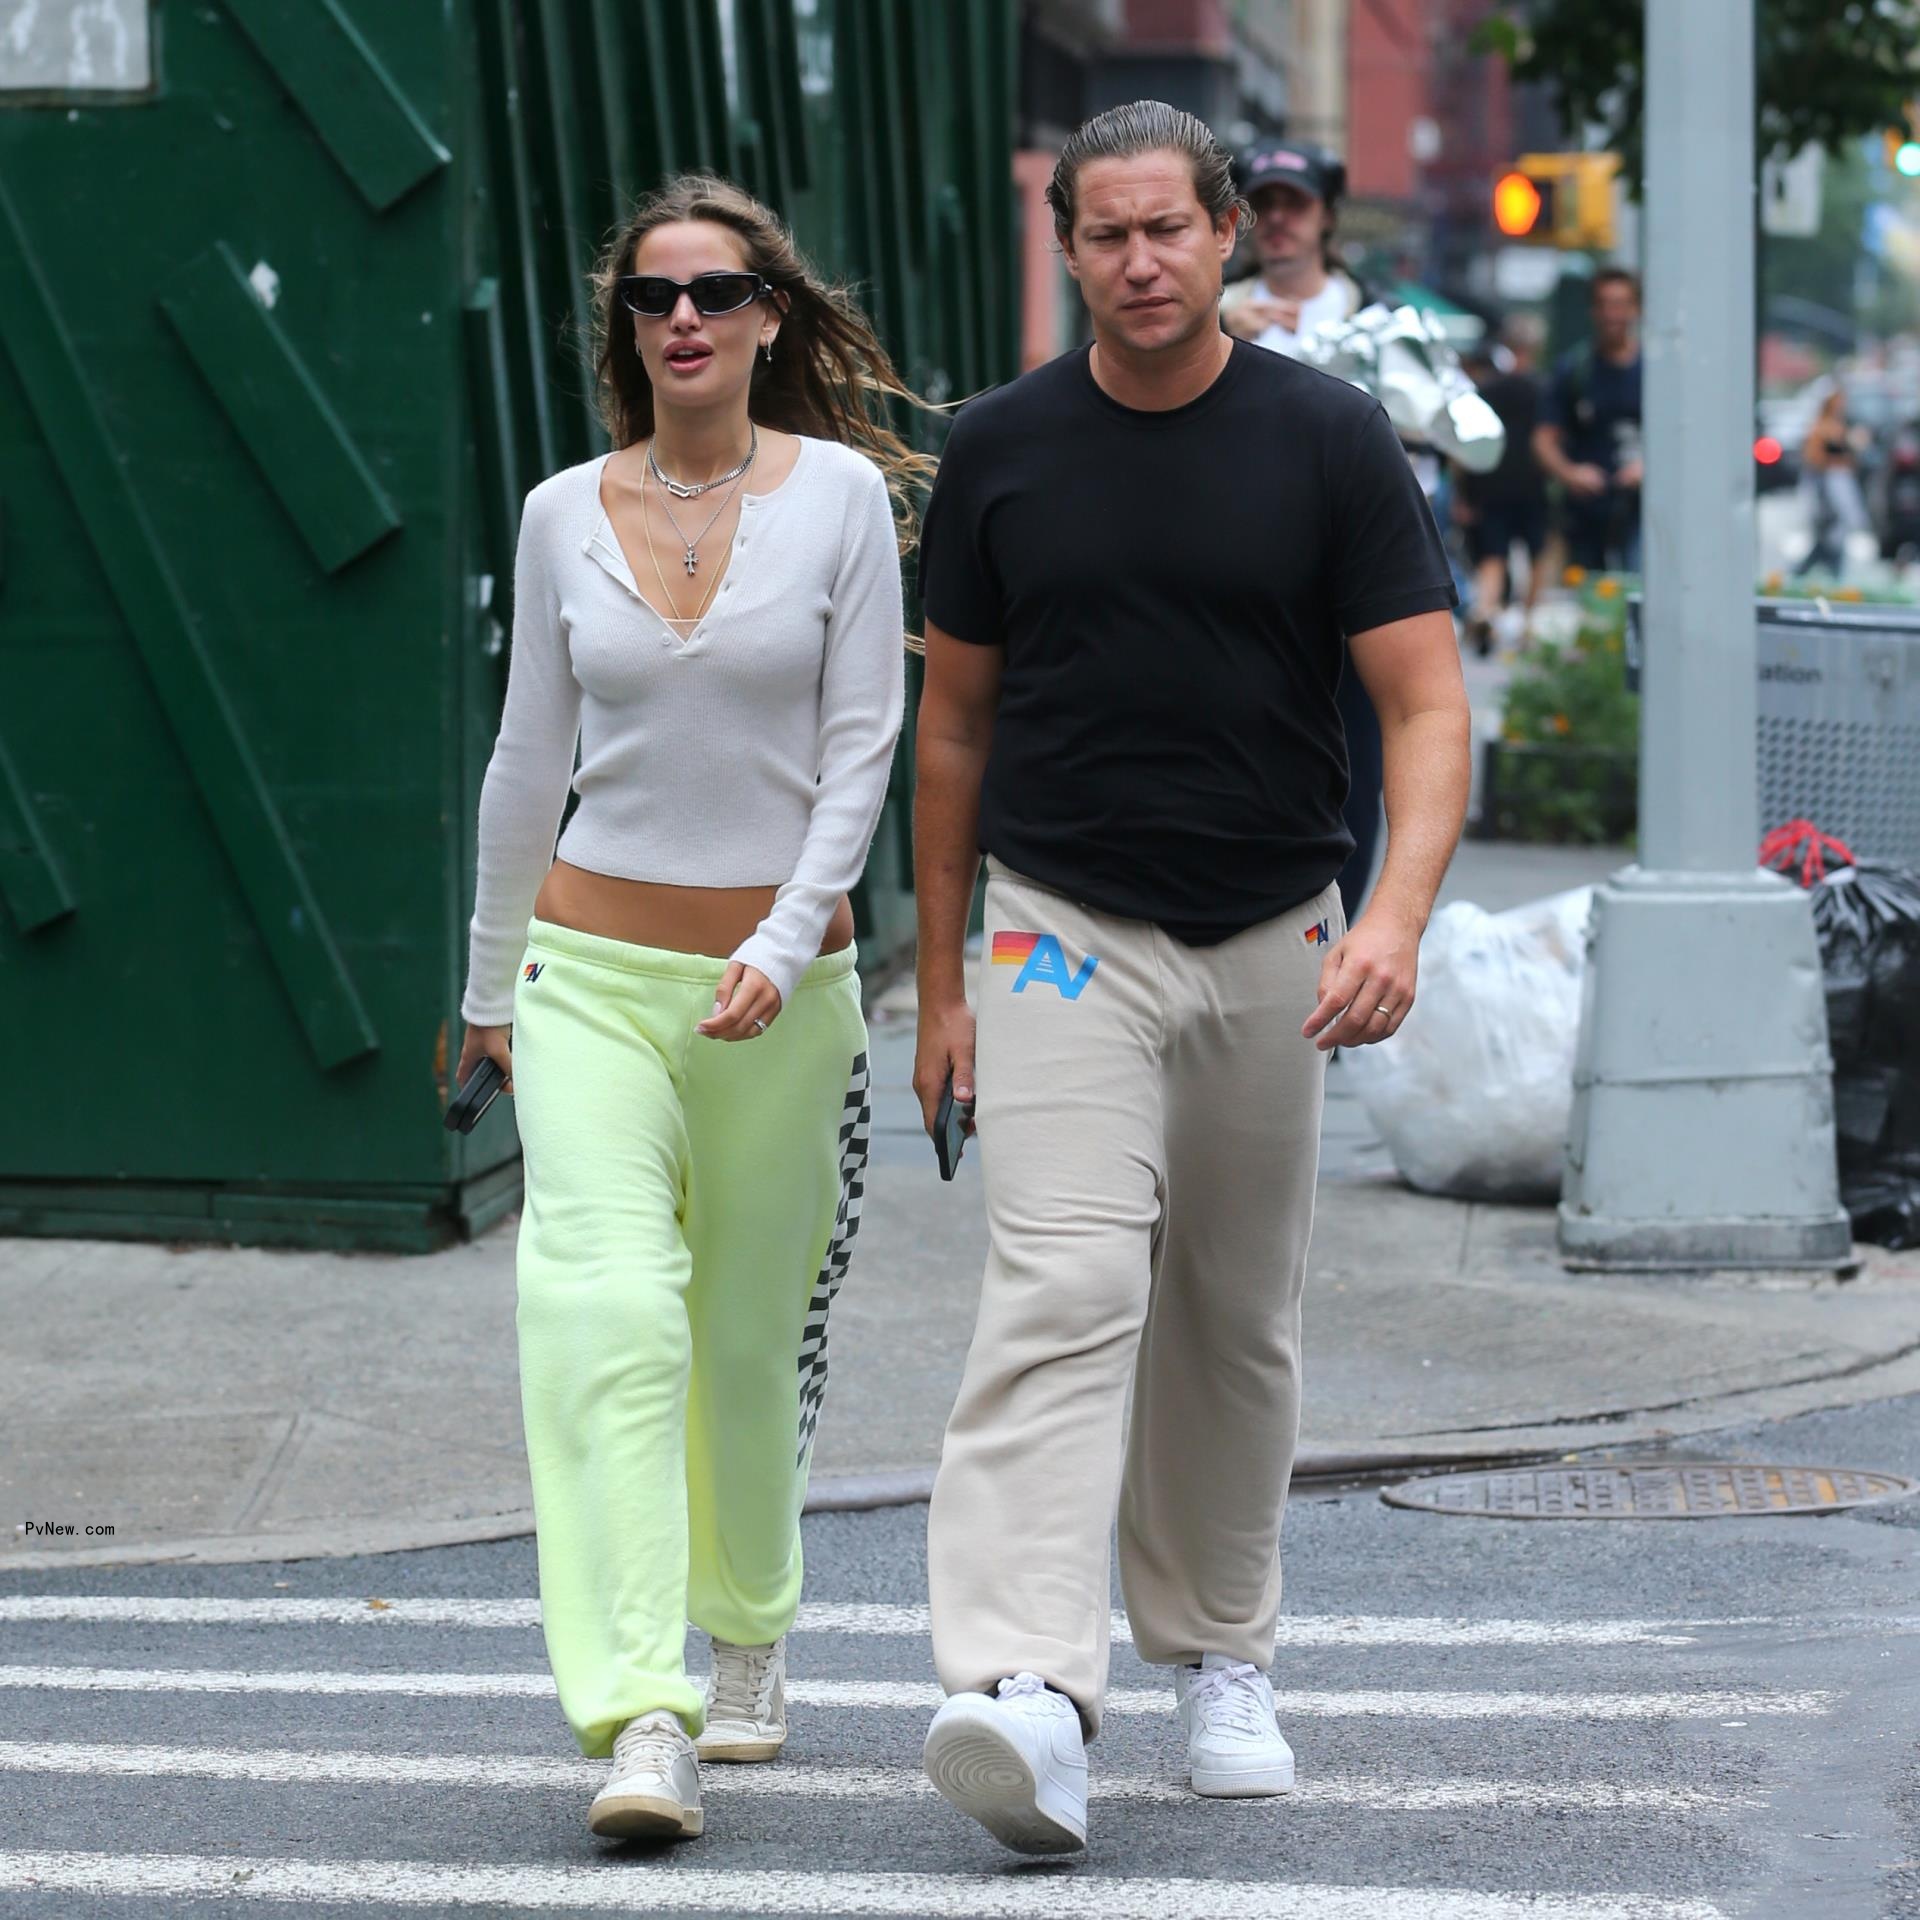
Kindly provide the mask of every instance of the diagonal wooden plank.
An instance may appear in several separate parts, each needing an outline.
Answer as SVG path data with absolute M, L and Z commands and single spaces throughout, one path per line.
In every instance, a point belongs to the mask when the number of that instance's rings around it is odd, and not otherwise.
M 378 1040 L 229 700 L 200 640 L 118 447 L 112 439 L 14 202 L 0 181 L 0 330 L 4 346 L 74 501 L 225 852 L 316 1056 L 325 1068 L 374 1050 Z
M 550 277 L 542 256 L 543 213 L 535 180 L 529 120 L 532 91 L 523 59 L 514 0 L 480 0 L 475 13 L 475 47 L 478 58 L 486 174 L 493 200 L 494 241 L 503 293 L 503 318 L 514 365 L 527 373 L 515 417 L 523 463 L 545 475 L 560 466 L 560 429 L 551 392 L 558 386 L 548 375 L 553 333 L 544 299 Z
M 40 822 L 30 796 L 6 750 L 4 741 L 0 741 L 0 892 L 22 931 L 33 932 L 74 912 L 76 904 Z
M 375 212 L 384 212 L 450 160 L 449 153 L 399 87 L 336 0 L 224 0 L 228 10 L 312 126 L 319 139 Z
M 511 370 L 499 283 L 490 277 L 475 285 L 463 307 L 463 342 L 478 464 L 483 554 L 494 583 L 492 604 L 503 623 L 510 623 L 511 578 L 520 509 L 526 489 L 514 429 Z
M 320 387 L 272 316 L 256 297 L 236 256 L 222 241 L 167 279 L 159 303 L 225 413 L 321 567 L 339 571 L 402 524 L 398 514 Z

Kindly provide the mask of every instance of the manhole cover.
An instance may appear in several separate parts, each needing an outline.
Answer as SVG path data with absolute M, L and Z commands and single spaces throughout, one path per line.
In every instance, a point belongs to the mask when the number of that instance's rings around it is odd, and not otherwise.
M 1836 1468 L 1719 1463 L 1692 1464 L 1560 1467 L 1447 1474 L 1417 1478 L 1385 1490 L 1382 1497 L 1391 1505 L 1447 1514 L 1528 1519 L 1687 1519 L 1826 1512 L 1920 1493 L 1920 1483 L 1889 1474 Z

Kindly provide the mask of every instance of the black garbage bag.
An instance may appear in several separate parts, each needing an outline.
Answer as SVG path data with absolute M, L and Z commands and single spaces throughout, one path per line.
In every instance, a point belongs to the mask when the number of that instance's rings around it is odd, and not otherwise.
M 1835 1112 L 1842 1197 L 1859 1239 L 1893 1248 L 1920 1247 L 1920 871 L 1865 862 L 1834 872 L 1809 889 L 1822 960 L 1834 1071 Z

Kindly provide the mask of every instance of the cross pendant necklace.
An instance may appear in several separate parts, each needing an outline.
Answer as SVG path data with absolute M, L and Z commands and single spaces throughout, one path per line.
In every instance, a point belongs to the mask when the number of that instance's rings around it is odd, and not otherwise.
M 663 497 L 662 505 L 670 524 L 683 543 L 683 568 L 689 579 L 697 575 L 699 560 L 697 546 L 724 513 L 754 462 L 757 445 L 757 431 L 746 462 L 726 481 L 719 505 L 699 533 L 690 538 L 673 513 L 671 503 Z M 648 465 L 665 485 L 665 477 L 653 464 L 652 449 L 649 445 Z

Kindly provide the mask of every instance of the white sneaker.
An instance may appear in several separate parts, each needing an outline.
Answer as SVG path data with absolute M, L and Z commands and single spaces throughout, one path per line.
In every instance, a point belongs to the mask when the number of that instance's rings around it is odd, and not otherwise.
M 614 1839 L 694 1837 L 702 1834 L 704 1821 L 695 1747 L 676 1716 L 663 1709 L 629 1721 L 616 1737 L 610 1776 L 589 1807 L 589 1827 L 595 1835 Z
M 969 1691 L 951 1696 L 935 1715 L 925 1741 L 924 1762 L 928 1778 L 948 1801 L 983 1824 L 1001 1843 L 1022 1854 L 1059 1854 L 1085 1848 L 1087 1827 L 1087 1764 L 1078 1713 L 1072 1702 L 1028 1671 L 998 1682 L 997 1697 Z
M 1293 1753 L 1277 1726 L 1274 1696 L 1268 1677 L 1249 1664 L 1210 1653 L 1199 1667 L 1181 1666 L 1174 1673 L 1181 1724 L 1187 1738 L 1191 1784 L 1196 1792 L 1207 1797 L 1255 1797 L 1289 1793 L 1294 1787 L 1295 1766 Z
M 767 1762 L 777 1758 L 786 1737 L 784 1692 L 785 1637 L 768 1646 L 740 1646 L 713 1638 L 712 1665 L 707 1687 L 705 1728 L 696 1745 L 702 1761 L 729 1763 Z

